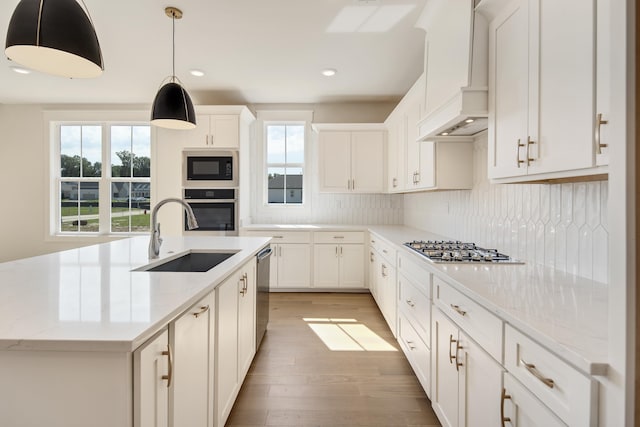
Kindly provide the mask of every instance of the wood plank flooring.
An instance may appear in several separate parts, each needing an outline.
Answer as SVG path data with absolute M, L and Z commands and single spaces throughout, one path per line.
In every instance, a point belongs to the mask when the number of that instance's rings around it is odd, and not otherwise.
M 266 335 L 255 358 L 226 425 L 231 427 L 268 426 L 296 426 L 300 427 L 321 426 L 440 426 L 425 394 L 370 294 L 314 293 L 271 293 L 270 298 L 270 321 Z M 325 342 L 311 328 L 322 329 Z M 379 338 L 366 334 L 367 328 L 374 332 Z M 334 348 L 348 348 L 352 350 L 330 350 L 326 344 Z M 386 351 L 378 351 L 382 344 Z

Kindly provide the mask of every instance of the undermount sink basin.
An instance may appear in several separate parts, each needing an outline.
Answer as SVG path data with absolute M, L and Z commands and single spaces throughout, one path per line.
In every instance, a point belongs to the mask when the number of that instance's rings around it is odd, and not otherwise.
M 205 272 L 211 269 L 237 253 L 238 252 L 218 252 L 192 251 L 178 257 L 156 264 L 152 264 L 139 268 L 133 271 L 162 272 Z

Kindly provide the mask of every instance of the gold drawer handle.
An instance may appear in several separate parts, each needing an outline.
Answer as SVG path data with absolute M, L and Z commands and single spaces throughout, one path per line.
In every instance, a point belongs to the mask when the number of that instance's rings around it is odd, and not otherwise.
M 209 309 L 209 305 L 204 306 L 200 307 L 200 311 L 199 312 L 193 313 L 194 317 L 197 318 L 201 315 L 208 311 Z
M 506 389 L 504 388 L 502 389 L 501 398 L 501 404 L 500 409 L 501 423 L 502 427 L 505 427 L 505 422 L 507 422 L 511 423 L 511 419 L 509 417 L 505 417 L 504 414 L 504 410 L 505 400 L 510 399 L 512 399 L 510 395 L 506 394 Z
M 409 299 L 407 300 L 406 301 L 407 305 L 409 305 L 411 307 L 415 307 L 415 303 L 414 303 Z
M 168 371 L 167 375 L 166 375 L 161 376 L 162 380 L 167 380 L 167 388 L 171 387 L 173 372 L 173 364 L 171 347 L 167 344 L 167 351 L 163 351 L 160 353 L 164 356 L 168 356 Z
M 406 341 L 407 344 L 410 349 L 411 350 L 415 350 L 416 348 L 416 346 L 415 346 L 413 341 Z
M 466 311 L 462 310 L 459 306 L 459 305 L 450 304 L 450 305 L 456 312 L 462 316 L 464 316 L 468 313 Z
M 449 352 L 449 356 L 450 364 L 453 364 L 454 359 L 456 361 L 455 363 L 456 371 L 459 371 L 459 367 L 464 365 L 461 364 L 463 363 L 459 363 L 458 354 L 459 350 L 463 347 L 460 345 L 458 340 L 454 340 L 452 334 L 450 334 Z M 455 355 L 452 353 L 452 349 L 451 345 L 456 342 L 456 346 Z
M 601 143 L 601 125 L 608 124 L 608 120 L 602 120 L 602 113 L 598 113 L 596 117 L 595 136 L 596 154 L 602 154 L 602 148 L 608 147 L 608 144 L 604 143 L 605 144 Z
M 549 378 L 544 377 L 543 375 L 539 373 L 534 364 L 532 364 L 525 362 L 521 357 L 520 362 L 520 363 L 525 366 L 525 367 L 532 375 L 538 379 L 549 388 L 554 388 L 554 380 Z

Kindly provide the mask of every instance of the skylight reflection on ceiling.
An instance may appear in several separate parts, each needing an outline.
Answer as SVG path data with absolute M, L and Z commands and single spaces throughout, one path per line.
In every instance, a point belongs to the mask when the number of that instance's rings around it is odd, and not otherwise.
M 405 5 L 394 5 L 372 6 L 365 5 L 357 6 L 347 6 L 342 9 L 329 25 L 326 30 L 327 33 L 349 33 L 354 32 L 377 33 L 389 31 L 417 6 L 407 4 Z

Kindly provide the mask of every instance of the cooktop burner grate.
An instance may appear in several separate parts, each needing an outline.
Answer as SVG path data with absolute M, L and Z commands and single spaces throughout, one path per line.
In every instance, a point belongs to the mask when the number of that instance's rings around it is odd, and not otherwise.
M 415 240 L 404 244 L 404 245 L 421 254 L 434 263 L 498 263 L 523 264 L 523 262 L 512 258 L 505 254 L 499 252 L 495 249 L 487 249 L 479 247 L 472 243 L 457 241 L 419 241 Z

